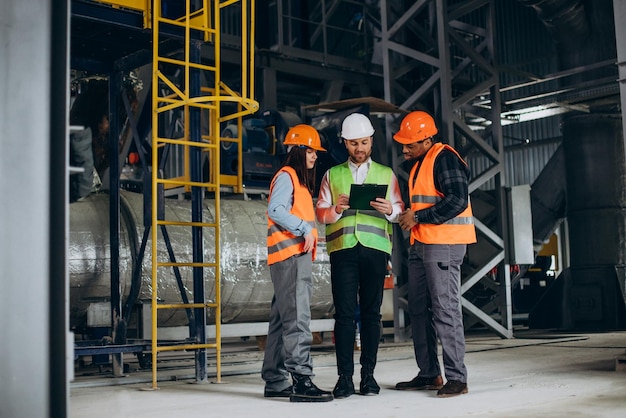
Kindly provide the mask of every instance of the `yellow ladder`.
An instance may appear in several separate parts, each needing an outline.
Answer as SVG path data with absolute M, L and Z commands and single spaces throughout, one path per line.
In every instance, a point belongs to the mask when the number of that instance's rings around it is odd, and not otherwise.
M 254 0 L 204 0 L 198 10 L 191 10 L 191 0 L 185 0 L 185 13 L 181 16 L 163 16 L 162 0 L 154 0 L 154 9 L 143 14 L 152 16 L 153 43 L 152 116 L 152 220 L 151 228 L 152 252 L 151 312 L 152 320 L 152 388 L 157 389 L 157 354 L 164 351 L 196 350 L 196 380 L 206 380 L 206 373 L 198 373 L 198 359 L 203 357 L 206 366 L 205 349 L 216 349 L 216 381 L 221 382 L 221 338 L 220 253 L 220 192 L 222 178 L 220 174 L 220 141 L 226 140 L 238 143 L 241 154 L 241 117 L 258 111 L 258 103 L 253 99 L 254 83 L 253 73 L 254 67 Z M 220 13 L 227 7 L 241 7 L 242 49 L 241 92 L 236 92 L 222 82 L 220 64 Z M 167 309 L 194 309 L 194 320 L 206 326 L 207 311 L 214 310 L 215 326 L 215 341 L 210 343 L 205 340 L 179 344 L 163 343 L 158 340 L 158 312 Z M 194 274 L 194 293 L 196 281 L 205 282 L 205 269 L 214 269 L 214 300 L 206 301 L 206 291 L 201 295 L 194 295 L 194 303 L 171 303 L 159 303 L 158 289 L 166 268 L 191 268 Z M 216 250 L 212 260 L 205 260 L 205 253 L 194 245 L 193 259 L 163 261 L 158 258 L 159 229 L 167 227 L 190 228 L 193 237 L 200 237 L 200 247 L 203 247 L 203 230 L 212 229 Z M 192 221 L 166 220 L 162 193 L 168 187 L 183 187 L 192 193 Z M 159 169 L 163 150 L 167 146 L 184 148 L 184 175 L 166 179 Z M 166 138 L 159 135 L 166 129 L 160 129 L 165 122 L 164 113 L 182 109 L 184 116 L 184 136 L 180 138 Z M 171 39 L 173 33 L 184 41 L 181 55 L 163 55 L 159 52 L 163 40 Z M 220 123 L 237 118 L 239 138 L 220 138 Z M 204 205 L 209 202 L 203 198 L 205 191 L 214 194 L 213 221 L 203 221 Z M 207 153 L 209 164 L 208 181 L 198 177 L 199 153 Z M 201 48 L 213 48 L 213 64 L 202 63 Z M 222 104 L 228 102 L 236 104 L 236 111 L 226 115 Z M 165 69 L 175 69 L 182 77 L 170 77 Z M 232 187 L 241 189 L 241 174 Z M 201 129 L 203 120 L 209 124 L 205 134 Z M 202 75 L 210 87 L 200 87 Z M 193 197 L 202 199 L 199 211 Z

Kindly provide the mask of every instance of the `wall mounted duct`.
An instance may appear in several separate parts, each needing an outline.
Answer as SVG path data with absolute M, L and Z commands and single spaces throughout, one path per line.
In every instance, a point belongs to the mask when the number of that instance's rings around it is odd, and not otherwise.
M 565 167 L 565 159 L 562 144 L 554 153 L 546 165 L 532 185 L 530 194 L 531 198 L 531 205 L 533 237 L 534 244 L 540 246 L 549 240 L 550 236 L 554 233 L 565 217 L 566 205 L 566 180 L 563 174 Z
M 222 292 L 222 323 L 263 322 L 268 320 L 273 288 L 267 265 L 266 237 L 267 233 L 266 202 L 221 199 L 221 227 L 220 244 Z M 85 326 L 87 310 L 90 303 L 108 301 L 110 297 L 109 204 L 108 194 L 94 194 L 70 205 L 70 228 L 68 257 L 70 280 L 70 324 L 72 328 Z M 121 191 L 120 261 L 120 279 L 124 301 L 129 295 L 136 252 L 143 234 L 143 195 Z M 313 267 L 313 293 L 311 308 L 313 319 L 331 318 L 333 311 L 330 277 L 330 266 L 324 242 L 320 242 L 317 259 Z M 169 226 L 168 232 L 175 253 L 181 262 L 192 255 L 191 233 L 188 229 Z M 181 298 L 174 274 L 170 271 L 160 279 L 158 291 L 159 299 L 165 302 L 180 303 Z M 149 303 L 151 282 L 150 240 L 148 241 L 144 260 L 141 267 L 138 301 Z M 166 219 L 189 221 L 191 213 L 188 201 L 166 199 Z M 159 310 L 159 326 L 181 326 L 187 324 L 187 317 L 184 310 Z M 211 227 L 204 232 L 206 260 L 212 260 L 215 250 Z M 192 300 L 193 282 L 192 271 L 181 269 L 183 283 L 190 300 Z M 205 289 L 214 289 L 214 269 L 205 269 Z M 204 219 L 210 222 L 214 217 L 212 199 L 204 203 Z M 158 242 L 159 259 L 168 260 L 165 244 Z M 324 225 L 318 225 L 320 236 L 324 237 Z M 214 294 L 208 294 L 206 299 L 214 299 Z M 208 318 L 208 323 L 214 323 L 214 318 Z

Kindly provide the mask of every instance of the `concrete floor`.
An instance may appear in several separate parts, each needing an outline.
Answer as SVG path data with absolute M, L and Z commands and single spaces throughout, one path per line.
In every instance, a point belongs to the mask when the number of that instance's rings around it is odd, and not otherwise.
M 127 377 L 115 378 L 105 375 L 77 375 L 70 389 L 70 417 L 176 417 L 209 416 L 262 418 L 267 417 L 321 418 L 330 417 L 465 417 L 626 417 L 626 332 L 579 334 L 526 332 L 516 332 L 516 339 L 504 340 L 492 335 L 468 335 L 466 362 L 469 373 L 469 394 L 447 399 L 436 398 L 434 391 L 416 392 L 395 391 L 393 387 L 397 381 L 412 379 L 417 373 L 410 344 L 384 343 L 381 347 L 375 376 L 382 389 L 378 396 L 355 396 L 321 404 L 292 404 L 286 399 L 263 399 L 263 384 L 259 373 L 262 357 L 253 340 L 233 351 L 225 345 L 222 364 L 222 382 L 195 383 L 193 363 L 187 368 L 159 371 L 159 390 L 150 391 L 151 373 L 132 369 Z M 325 341 L 313 349 L 315 372 L 314 383 L 331 391 L 336 381 L 335 358 L 332 343 Z M 354 385 L 359 383 L 357 365 Z

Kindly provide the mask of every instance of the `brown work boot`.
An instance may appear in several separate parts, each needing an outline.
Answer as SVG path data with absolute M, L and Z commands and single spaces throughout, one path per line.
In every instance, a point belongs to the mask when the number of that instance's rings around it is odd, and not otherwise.
M 443 388 L 443 379 L 441 375 L 433 377 L 422 377 L 418 376 L 410 381 L 406 382 L 400 382 L 396 384 L 395 389 L 398 390 L 438 390 Z
M 454 380 L 450 380 L 437 392 L 437 396 L 443 398 L 451 397 L 459 395 L 468 393 L 468 389 L 466 383 Z

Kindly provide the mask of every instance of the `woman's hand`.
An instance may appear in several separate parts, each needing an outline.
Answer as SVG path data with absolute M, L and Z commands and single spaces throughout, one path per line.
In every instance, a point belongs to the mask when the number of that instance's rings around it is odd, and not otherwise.
M 314 249 L 316 239 L 312 231 L 304 236 L 305 241 L 304 244 L 304 252 L 309 253 Z

